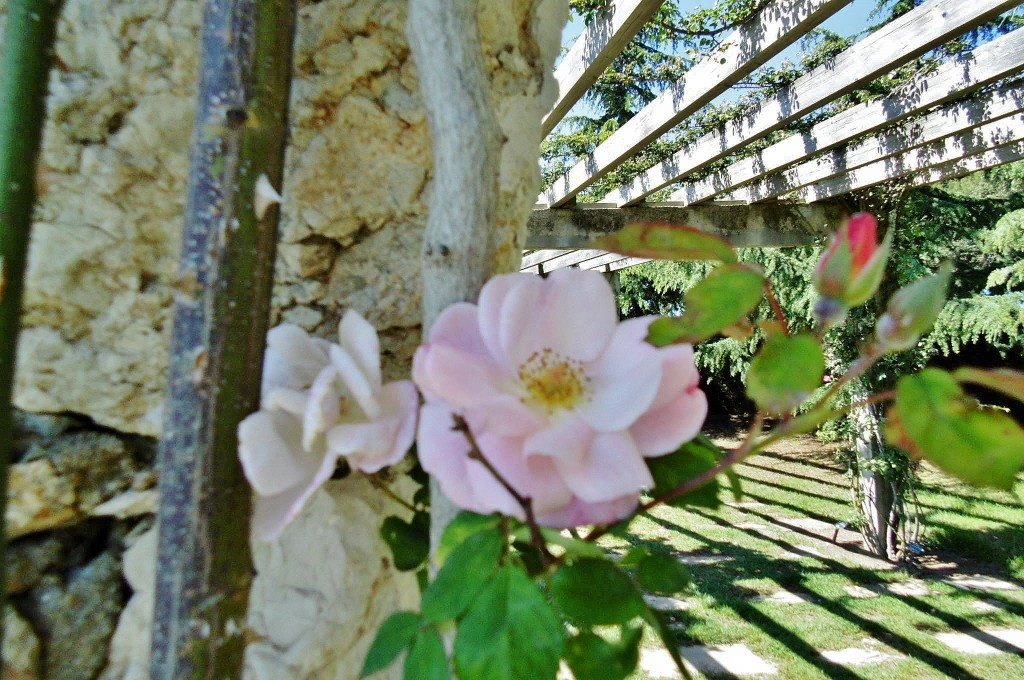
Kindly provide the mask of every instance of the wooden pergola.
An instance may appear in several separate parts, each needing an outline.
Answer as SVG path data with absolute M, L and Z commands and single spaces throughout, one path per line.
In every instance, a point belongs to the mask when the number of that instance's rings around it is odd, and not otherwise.
M 836 197 L 890 181 L 909 187 L 926 185 L 1024 158 L 1024 85 L 1013 80 L 1024 71 L 1024 30 L 1014 30 L 924 74 L 890 97 L 855 105 L 752 154 L 744 150 L 751 144 L 944 43 L 978 27 L 1021 3 L 1003 0 L 932 0 L 888 23 L 760 103 L 756 109 L 703 136 L 594 203 L 575 203 L 580 193 L 696 112 L 849 4 L 850 0 L 774 0 L 723 41 L 721 45 L 541 193 L 532 216 L 522 271 L 538 273 L 568 266 L 612 272 L 644 261 L 586 248 L 592 238 L 635 220 L 685 223 L 745 247 L 780 247 L 804 245 L 831 231 L 843 214 Z M 558 67 L 559 99 L 542 124 L 545 133 L 552 131 L 662 3 L 656 0 L 619 0 L 587 26 Z M 670 188 L 668 201 L 645 203 L 646 198 Z M 708 174 L 709 165 L 732 159 L 725 166 Z

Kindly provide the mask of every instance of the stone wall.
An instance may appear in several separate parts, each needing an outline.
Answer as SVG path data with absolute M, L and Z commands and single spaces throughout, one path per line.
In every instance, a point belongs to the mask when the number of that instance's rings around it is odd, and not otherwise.
M 12 555 L 47 555 L 36 575 L 23 578 L 10 613 L 11 651 L 29 669 L 11 678 L 145 679 L 154 559 L 150 515 L 155 500 L 152 452 L 160 432 L 195 83 L 201 3 L 196 0 L 68 0 L 60 27 L 40 176 L 40 202 L 31 247 L 15 402 L 27 412 L 74 414 L 68 427 L 31 435 L 53 449 L 83 451 L 100 440 L 109 466 L 96 474 L 26 454 L 13 478 L 12 505 L 26 523 L 43 514 L 51 524 L 31 526 L 11 547 Z M 344 308 L 356 308 L 380 330 L 388 376 L 407 377 L 409 359 L 420 338 L 419 252 L 431 181 L 430 141 L 405 36 L 405 0 L 324 0 L 300 3 L 291 117 L 273 321 L 287 320 L 329 338 Z M 279 543 L 255 547 L 258 574 L 252 594 L 246 678 L 355 678 L 374 628 L 392 609 L 415 602 L 415 583 L 391 569 L 376 532 L 381 516 L 396 511 L 356 476 L 328 484 Z M 566 17 L 566 0 L 489 0 L 481 3 L 480 28 L 498 116 L 505 133 L 497 229 L 513 264 L 523 243 L 526 217 L 538 192 L 539 121 L 556 94 L 549 74 Z M 60 657 L 65 628 L 76 621 L 92 623 L 94 654 L 88 665 L 66 670 Z M 97 614 L 80 602 L 83 592 L 102 597 L 105 609 Z M 44 612 L 62 612 L 71 622 L 49 622 Z

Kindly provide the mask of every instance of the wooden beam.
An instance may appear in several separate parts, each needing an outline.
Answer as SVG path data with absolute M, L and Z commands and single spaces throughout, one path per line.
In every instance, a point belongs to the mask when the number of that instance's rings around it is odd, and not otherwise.
M 948 40 L 995 17 L 1018 4 L 1020 0 L 976 0 L 967 4 L 961 0 L 932 0 L 885 25 L 829 62 L 809 72 L 761 104 L 756 111 L 728 124 L 721 130 L 707 135 L 636 177 L 633 181 L 608 194 L 602 201 L 622 206 L 632 205 L 674 182 L 719 160 L 735 150 L 768 134 Z
M 863 166 L 845 174 L 797 190 L 792 195 L 809 203 L 829 199 L 839 195 L 918 173 L 931 167 L 962 159 L 1024 139 L 1024 115 L 1019 114 L 1008 118 L 982 126 L 970 132 L 958 134 L 901 155 Z
M 862 166 L 894 156 L 953 135 L 963 133 L 1014 114 L 1024 111 L 1024 88 L 1016 87 L 983 94 L 969 101 L 945 106 L 923 117 L 904 124 L 885 134 L 873 136 L 847 148 L 833 150 L 824 156 L 795 166 L 781 173 L 774 174 L 735 192 L 731 196 L 753 203 L 785 195 L 799 188 L 843 174 Z
M 928 169 L 916 174 L 909 179 L 907 186 L 917 187 L 957 178 L 990 168 L 1024 159 L 1024 142 L 1018 142 L 1009 145 L 989 150 L 981 154 L 939 165 Z
M 811 206 L 778 203 L 762 205 L 706 205 L 686 207 L 663 204 L 651 204 L 622 209 L 600 204 L 581 204 L 574 208 L 533 210 L 530 217 L 526 248 L 545 249 L 566 249 L 587 248 L 594 237 L 616 231 L 631 222 L 644 221 L 684 224 L 724 238 L 739 247 L 785 247 L 806 245 L 823 235 L 830 234 L 846 214 L 841 206 L 829 204 Z M 539 259 L 530 266 L 541 263 Z
M 776 0 L 752 18 L 741 28 L 724 40 L 720 48 L 699 63 L 682 78 L 666 90 L 553 184 L 538 200 L 550 207 L 558 207 L 567 203 L 580 192 L 669 129 L 710 102 L 734 84 L 763 64 L 850 2 L 850 0 Z
M 550 249 L 546 250 L 538 250 L 523 256 L 521 268 L 526 268 L 538 265 L 542 265 L 545 270 L 578 264 L 584 260 L 604 255 L 607 251 L 592 249 Z
M 952 100 L 1024 69 L 1024 29 L 1019 29 L 980 46 L 971 52 L 943 64 L 933 73 L 918 79 L 892 97 L 857 105 L 819 123 L 806 132 L 793 135 L 751 156 L 738 161 L 700 181 L 685 184 L 673 193 L 669 199 L 688 205 L 701 202 L 770 173 L 836 147 L 862 135 L 869 134 L 933 107 Z
M 664 0 L 619 0 L 613 3 L 590 22 L 576 40 L 555 71 L 555 76 L 559 90 L 558 98 L 552 109 L 542 121 L 542 136 L 546 136 L 558 124 L 660 7 Z

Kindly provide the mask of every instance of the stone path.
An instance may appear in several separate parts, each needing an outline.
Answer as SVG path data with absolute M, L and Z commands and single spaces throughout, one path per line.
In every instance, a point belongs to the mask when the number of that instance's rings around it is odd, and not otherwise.
M 844 666 L 859 666 L 901 660 L 904 656 L 883 651 L 874 647 L 876 641 L 868 639 L 864 641 L 862 647 L 852 647 L 839 650 L 822 651 L 820 655 L 831 663 Z
M 940 641 L 958 652 L 974 655 L 984 655 L 997 654 L 1007 651 L 1024 652 L 1024 631 L 1012 629 L 982 629 L 973 633 L 956 632 L 938 633 L 935 637 Z
M 751 520 L 732 524 L 736 528 L 770 541 L 772 545 L 761 551 L 778 559 L 798 560 L 816 557 L 874 570 L 890 570 L 896 567 L 861 550 L 861 537 L 858 532 L 814 518 L 775 518 L 760 510 L 770 506 L 754 501 L 726 504 L 741 511 Z M 743 643 L 726 645 L 681 647 L 680 653 L 691 673 L 703 673 L 713 677 L 753 678 L 786 675 L 773 661 L 760 657 Z M 944 595 L 949 592 L 934 587 L 934 583 L 944 583 L 962 590 L 979 593 L 1022 590 L 1018 584 L 984 575 L 960 574 L 933 581 L 918 578 L 870 585 L 849 584 L 843 587 L 850 598 L 867 599 L 887 595 L 903 598 L 920 598 Z M 934 638 L 958 653 L 973 655 L 1024 654 L 1024 630 L 993 628 L 970 631 L 935 632 Z M 849 647 L 820 650 L 821 659 L 840 667 L 865 667 L 894 663 L 908 657 L 876 639 L 866 638 Z M 681 678 L 670 654 L 663 648 L 641 649 L 640 666 L 650 678 Z M 779 589 L 774 592 L 751 593 L 749 603 L 791 606 L 814 605 L 819 600 L 816 594 Z M 644 598 L 652 608 L 669 612 L 693 609 L 695 601 L 647 594 Z M 681 562 L 690 565 L 707 565 L 733 560 L 727 555 L 696 552 L 676 555 Z M 979 597 L 969 605 L 980 614 L 991 614 L 1007 608 L 1002 602 Z M 872 620 L 869 612 L 862 615 Z
M 750 677 L 759 677 L 775 675 L 778 671 L 775 665 L 752 652 L 746 645 L 740 644 L 682 647 L 679 651 L 692 674 L 697 671 L 715 676 Z M 640 664 L 643 671 L 653 678 L 679 678 L 680 674 L 667 650 L 659 649 L 642 649 Z

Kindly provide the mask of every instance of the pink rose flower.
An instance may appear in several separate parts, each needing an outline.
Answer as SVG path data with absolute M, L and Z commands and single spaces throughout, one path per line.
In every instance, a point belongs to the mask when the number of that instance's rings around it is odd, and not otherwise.
M 539 523 L 559 527 L 611 522 L 627 516 L 637 505 L 640 492 L 654 484 L 643 457 L 668 454 L 697 434 L 707 412 L 707 400 L 699 388 L 692 347 L 683 344 L 657 350 L 644 341 L 652 317 L 618 323 L 614 297 L 606 281 L 598 273 L 566 269 L 553 272 L 547 279 L 524 274 L 499 275 L 483 286 L 478 305 L 459 303 L 442 312 L 414 359 L 413 376 L 425 399 L 417 438 L 419 458 L 425 470 L 438 480 L 444 493 L 458 506 L 481 513 L 496 511 L 523 518 L 523 510 L 485 467 L 469 457 L 470 446 L 464 433 L 452 430 L 455 413 L 465 419 L 484 456 L 519 494 L 530 498 Z
M 254 492 L 253 534 L 260 540 L 274 540 L 294 520 L 307 500 L 334 473 L 339 456 L 345 456 L 351 466 L 369 474 L 401 460 L 414 438 L 419 397 L 410 380 L 382 384 L 378 336 L 371 325 L 350 309 L 339 323 L 339 344 L 311 337 L 298 326 L 286 324 L 270 330 L 264 363 L 261 408 L 242 421 L 238 428 L 240 462 Z

